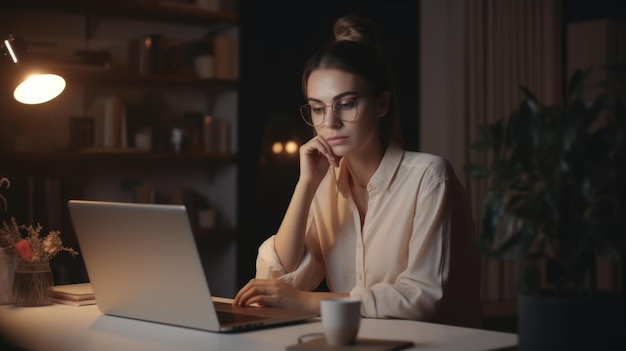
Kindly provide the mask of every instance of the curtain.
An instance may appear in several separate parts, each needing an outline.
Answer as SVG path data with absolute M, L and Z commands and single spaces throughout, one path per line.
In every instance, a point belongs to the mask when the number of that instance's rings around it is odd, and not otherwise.
M 523 86 L 531 90 L 539 100 L 547 104 L 560 103 L 563 97 L 564 73 L 564 32 L 561 0 L 446 0 L 450 46 L 448 52 L 454 56 L 450 59 L 449 97 L 453 107 L 451 111 L 455 129 L 450 132 L 453 140 L 459 140 L 452 147 L 448 147 L 453 153 L 447 157 L 457 160 L 457 169 L 472 158 L 479 157 L 485 158 L 485 155 L 469 155 L 466 151 L 469 144 L 478 139 L 480 126 L 507 115 L 519 105 L 523 96 L 519 87 Z M 483 265 L 481 293 L 485 308 L 485 314 L 515 313 L 517 291 L 516 282 L 518 277 L 517 264 L 484 258 Z M 484 183 L 465 181 L 472 200 L 474 216 L 478 224 L 481 197 L 486 187 Z
M 523 96 L 519 87 L 523 86 L 531 90 L 539 100 L 547 104 L 560 103 L 563 97 L 563 35 L 562 5 L 560 0 L 463 0 L 463 36 L 462 91 L 458 97 L 464 112 L 463 117 L 467 126 L 467 139 L 471 142 L 478 139 L 479 126 L 489 123 L 509 114 L 519 105 Z M 481 293 L 487 313 L 502 313 L 514 309 L 517 293 L 518 265 L 514 262 L 507 262 L 483 258 L 483 283 Z M 474 218 L 479 219 L 480 202 L 486 183 L 468 182 L 468 190 L 473 201 Z M 467 157 L 488 157 L 485 155 L 467 155 Z M 490 311 L 488 306 L 494 306 L 495 311 Z

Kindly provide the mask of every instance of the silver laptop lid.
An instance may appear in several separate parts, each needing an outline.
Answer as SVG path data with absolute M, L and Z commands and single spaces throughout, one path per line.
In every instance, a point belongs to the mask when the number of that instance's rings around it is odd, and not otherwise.
M 107 314 L 213 331 L 219 331 L 220 327 L 195 242 L 184 206 L 71 200 L 68 204 L 80 248 L 100 311 Z

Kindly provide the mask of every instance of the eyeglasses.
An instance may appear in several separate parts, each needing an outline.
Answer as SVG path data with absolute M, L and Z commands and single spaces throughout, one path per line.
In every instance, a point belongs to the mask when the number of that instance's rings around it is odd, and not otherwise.
M 342 121 L 347 122 L 354 121 L 358 113 L 357 105 L 357 99 L 368 96 L 368 95 L 353 97 L 343 98 L 334 102 L 330 105 L 315 102 L 303 105 L 300 108 L 300 113 L 304 121 L 309 125 L 313 127 L 317 127 L 323 124 L 326 114 L 326 107 L 331 107 L 332 110 L 335 116 Z

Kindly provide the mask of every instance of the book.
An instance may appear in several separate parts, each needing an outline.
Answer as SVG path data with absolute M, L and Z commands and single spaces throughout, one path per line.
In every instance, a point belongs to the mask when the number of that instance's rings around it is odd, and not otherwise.
M 65 301 L 78 302 L 94 300 L 95 304 L 95 296 L 92 287 L 90 283 L 77 283 L 79 284 L 74 284 L 58 285 L 53 287 L 53 299 Z
M 98 302 L 94 299 L 85 300 L 79 301 L 74 301 L 56 298 L 53 297 L 52 300 L 55 303 L 68 305 L 73 306 L 78 306 L 93 305 L 97 303 Z
M 112 96 L 97 98 L 93 105 L 92 111 L 94 122 L 94 146 L 98 148 L 123 148 L 127 147 L 126 125 L 126 107 L 124 101 L 119 96 Z
M 211 153 L 228 153 L 230 150 L 230 126 L 228 121 L 218 119 L 208 115 L 204 117 L 203 130 L 203 144 L 204 152 Z
M 213 38 L 214 54 L 214 69 L 215 77 L 219 79 L 237 79 L 239 76 L 239 44 L 238 37 L 234 36 L 225 36 L 216 36 Z

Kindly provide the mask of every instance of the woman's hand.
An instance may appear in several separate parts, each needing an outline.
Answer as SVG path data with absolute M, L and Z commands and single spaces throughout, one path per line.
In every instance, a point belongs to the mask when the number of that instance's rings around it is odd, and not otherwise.
M 251 279 L 237 294 L 233 302 L 234 305 L 242 306 L 256 303 L 261 306 L 269 306 L 310 311 L 314 313 L 319 313 L 311 302 L 312 294 L 304 291 L 299 290 L 285 283 L 279 279 Z
M 320 136 L 316 136 L 300 147 L 300 176 L 285 215 L 274 240 L 276 253 L 286 272 L 292 272 L 297 268 L 305 253 L 305 235 L 308 216 L 312 200 L 322 180 L 327 173 L 330 165 L 338 166 L 339 161 L 326 140 Z M 251 291 L 245 297 L 245 301 L 250 298 Z M 261 292 L 257 291 L 257 295 Z
M 331 147 L 323 137 L 317 135 L 300 147 L 300 180 L 318 185 L 327 173 L 329 167 L 332 166 L 338 167 L 340 158 L 335 155 Z

